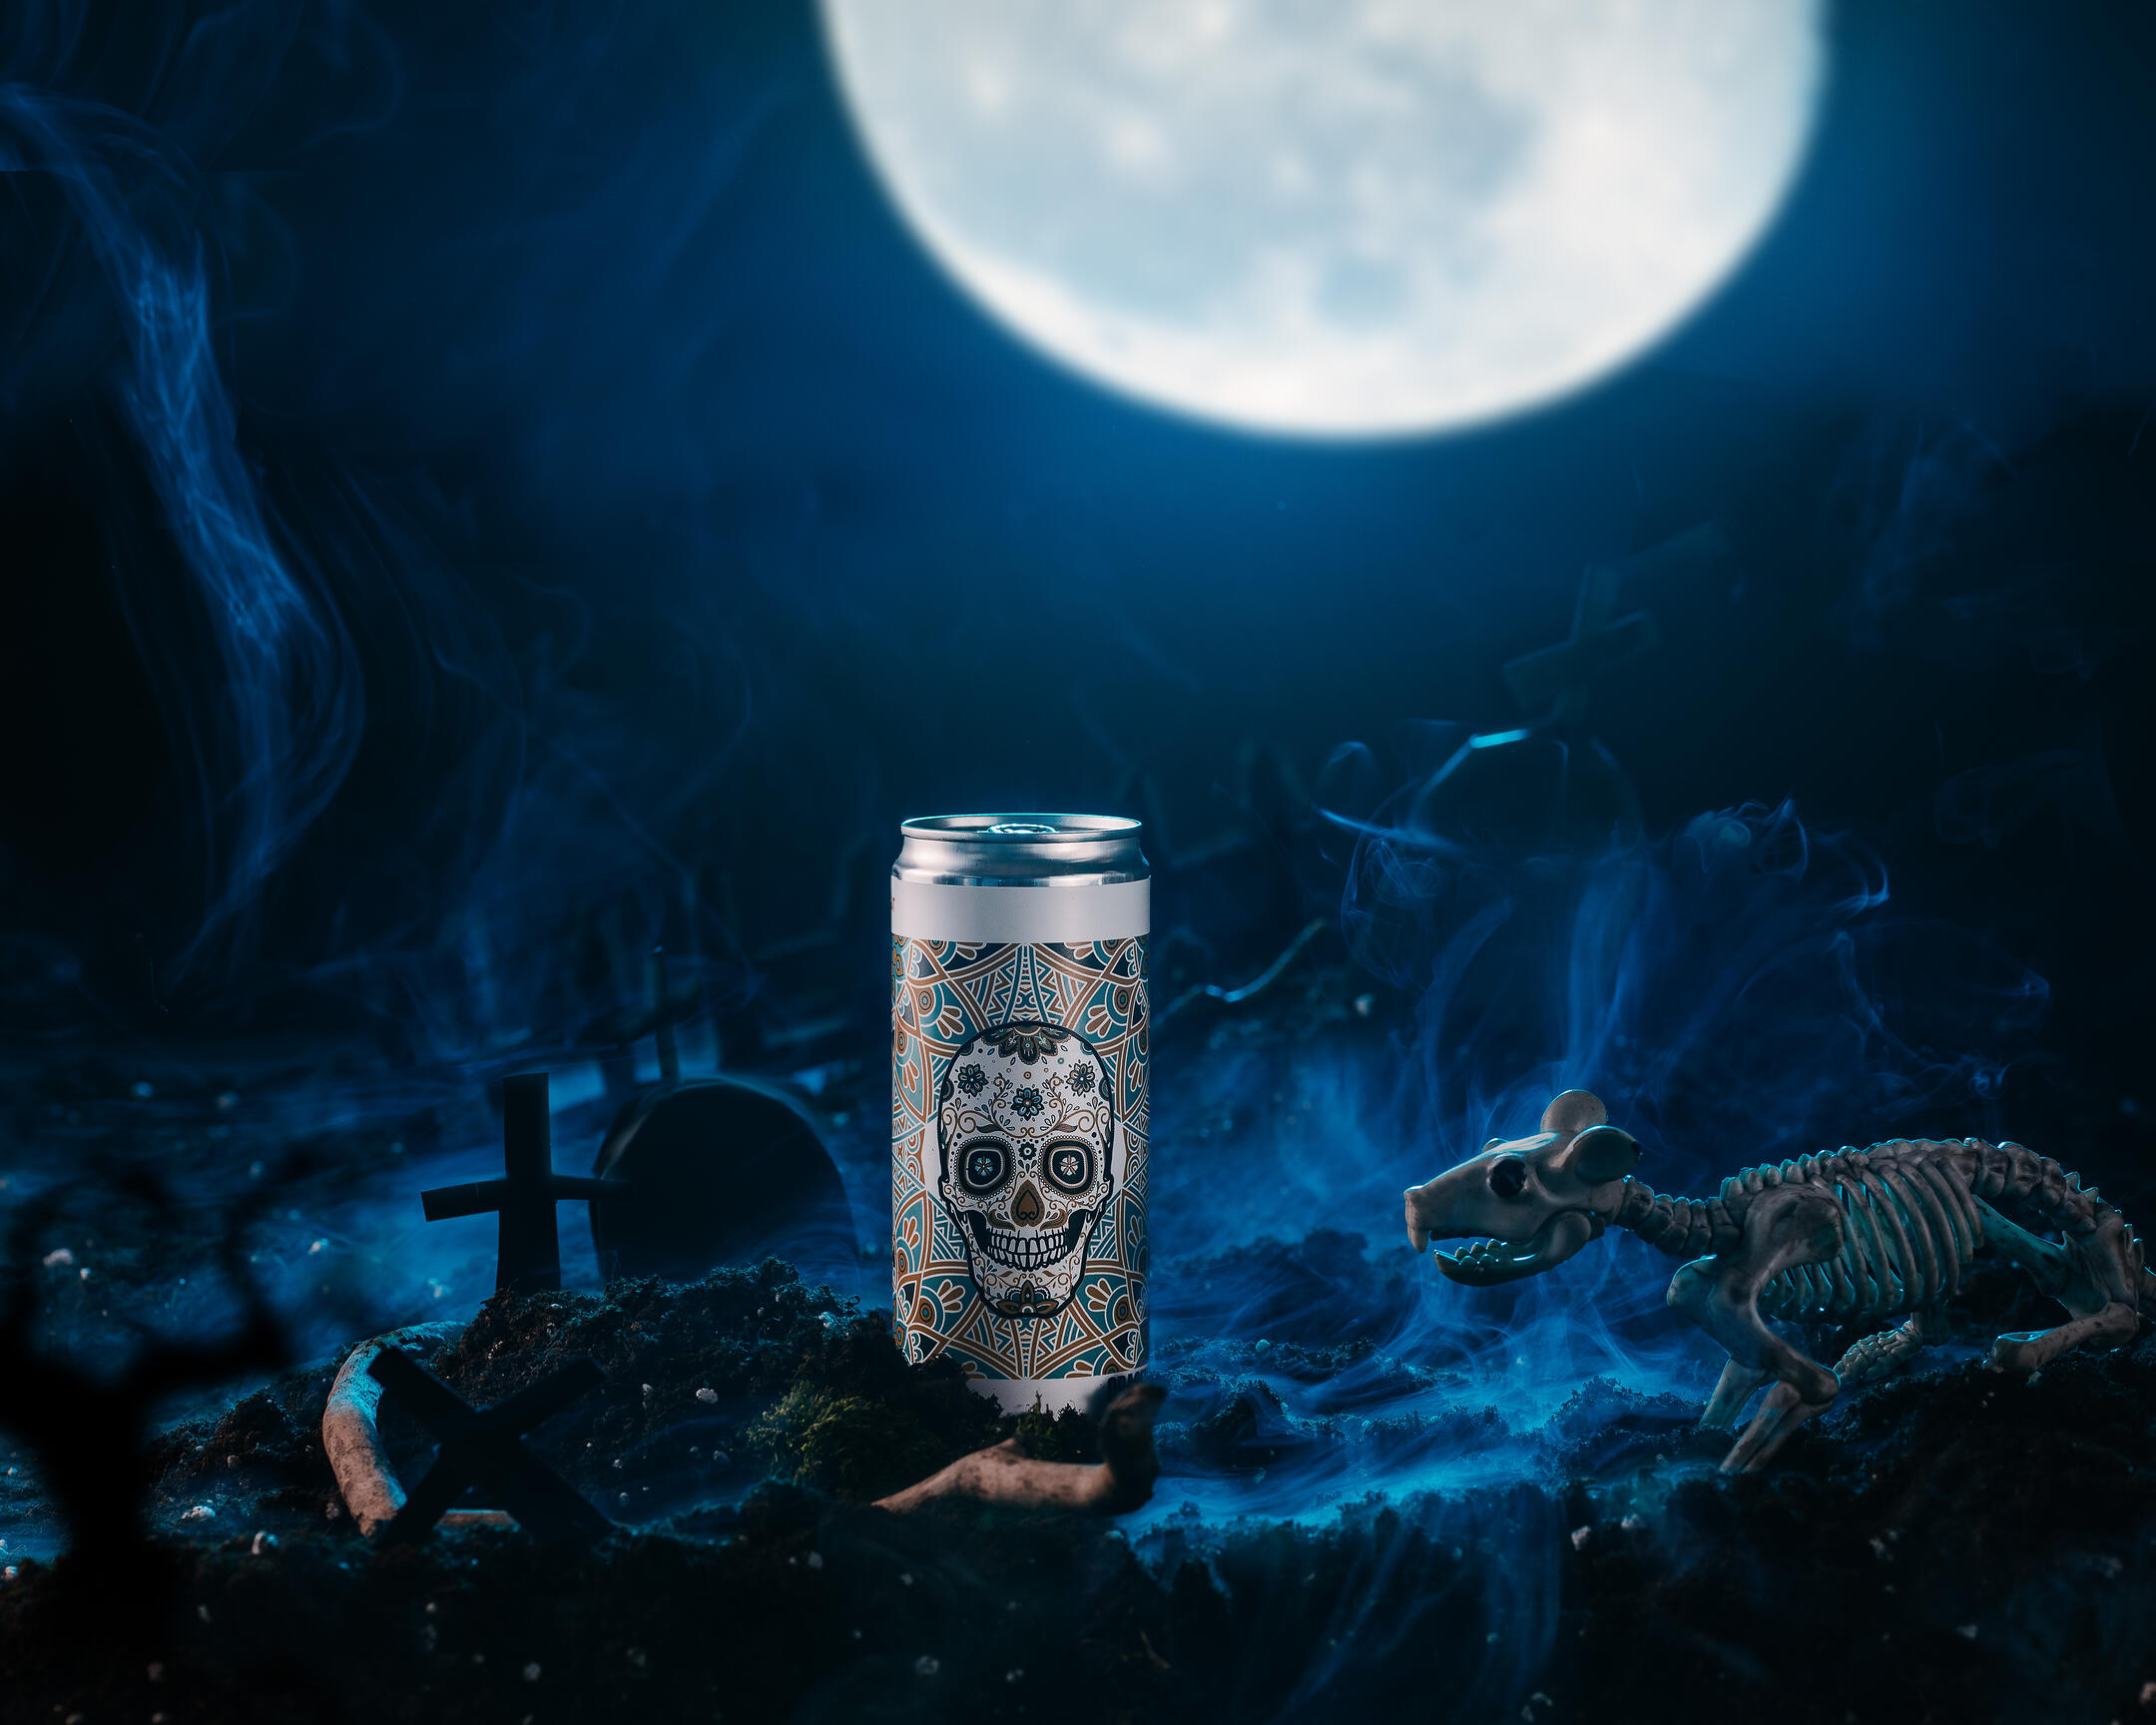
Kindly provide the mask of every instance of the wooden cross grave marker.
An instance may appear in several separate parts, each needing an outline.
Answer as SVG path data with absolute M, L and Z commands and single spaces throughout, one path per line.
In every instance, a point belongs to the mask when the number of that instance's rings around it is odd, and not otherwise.
M 1661 637 L 1652 617 L 1642 610 L 1614 618 L 1620 569 L 1595 567 L 1584 573 L 1569 639 L 1513 659 L 1503 666 L 1503 676 L 1517 703 L 1531 715 L 1544 715 L 1531 722 L 1531 729 L 1576 727 L 1584 723 L 1591 684 L 1596 677 L 1638 659 L 1658 646 Z
M 528 1449 L 522 1436 L 602 1384 L 605 1376 L 591 1359 L 580 1359 L 489 1409 L 476 1410 L 399 1348 L 385 1345 L 367 1368 L 369 1375 L 400 1401 L 440 1443 L 435 1462 L 380 1532 L 382 1544 L 413 1544 L 425 1538 L 459 1495 L 474 1482 L 485 1485 L 524 1528 L 542 1539 L 590 1541 L 607 1535 L 614 1523 Z
M 561 1285 L 559 1240 L 555 1207 L 562 1199 L 623 1200 L 632 1194 L 628 1181 L 559 1175 L 552 1170 L 548 1073 L 542 1072 L 507 1076 L 503 1086 L 505 1178 L 426 1190 L 420 1195 L 428 1222 L 493 1212 L 499 1215 L 497 1292 L 557 1290 Z

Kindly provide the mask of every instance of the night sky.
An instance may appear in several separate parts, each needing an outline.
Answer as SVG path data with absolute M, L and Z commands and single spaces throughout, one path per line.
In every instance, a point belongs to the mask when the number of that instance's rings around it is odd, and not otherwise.
M 1391 822 L 1459 736 L 1521 722 L 1500 667 L 1565 637 L 1583 570 L 1619 567 L 1622 609 L 1652 612 L 1662 645 L 1593 684 L 1589 724 L 1637 795 L 1624 831 L 1508 827 L 1493 802 L 1448 814 L 1499 874 L 1553 849 L 1680 845 L 1699 818 L 1754 804 L 1873 859 L 1898 925 L 1943 930 L 1981 961 L 1909 960 L 1888 991 L 1925 1016 L 1924 1063 L 1987 1074 L 1976 1090 L 1925 1090 L 1945 1119 L 2096 1134 L 2079 1163 L 2113 1168 L 2143 1150 L 2154 722 L 2147 678 L 2156 332 L 2147 315 L 2156 31 L 2144 9 L 1837 5 L 1817 143 L 1781 219 L 1721 293 L 1645 359 L 1553 408 L 1457 436 L 1341 445 L 1237 435 L 1125 403 L 1064 372 L 980 316 L 903 232 L 857 151 L 806 6 L 60 5 L 28 0 L 1 20 L 0 543 L 3 547 L 0 1012 L 20 1049 L 116 1054 L 322 1041 L 400 1070 L 485 1075 L 566 1046 L 638 988 L 585 962 L 595 938 L 690 948 L 711 998 L 783 1025 L 838 1015 L 818 1057 L 880 1058 L 881 877 L 901 815 L 971 806 L 1100 808 L 1146 817 L 1167 954 L 1190 979 L 1246 980 L 1310 917 L 1355 920 L 1354 821 Z M 1514 1042 L 1484 1040 L 1476 1093 L 1539 1086 L 1567 1051 L 1530 1005 Z M 1458 920 L 1431 901 L 1400 948 L 1359 954 L 1409 1006 Z M 1727 982 L 1724 953 L 1671 947 L 1656 987 L 1705 999 Z M 838 954 L 801 993 L 784 952 L 812 935 Z M 1856 1140 L 1885 1127 L 1849 1104 L 1806 1118 Z M 1801 1038 L 1774 1082 L 1806 1088 Z M 1058 668 L 1014 677 L 1005 645 Z

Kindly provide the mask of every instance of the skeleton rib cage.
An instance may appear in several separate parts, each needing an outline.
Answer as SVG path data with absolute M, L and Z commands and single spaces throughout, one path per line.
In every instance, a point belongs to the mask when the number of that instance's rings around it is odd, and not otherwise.
M 1726 1180 L 1714 1200 L 1670 1198 L 1629 1177 L 1614 1220 L 1672 1256 L 1689 1259 L 1726 1249 L 1738 1237 L 1743 1213 L 1760 1194 L 1779 1187 L 1812 1186 L 1830 1191 L 1846 1225 L 1842 1248 L 1826 1261 L 1792 1266 L 1769 1279 L 1758 1298 L 1762 1314 L 1779 1319 L 1843 1323 L 1889 1318 L 1923 1311 L 1955 1294 L 1976 1252 L 1988 1247 L 2024 1266 L 2048 1294 L 2060 1291 L 2072 1269 L 2072 1247 L 2101 1232 L 2121 1231 L 2118 1248 L 2134 1275 L 2127 1285 L 2156 1305 L 2156 1286 L 2143 1269 L 2143 1247 L 2115 1208 L 2054 1161 L 2017 1144 L 1966 1140 L 1894 1140 L 1749 1168 Z M 2041 1226 L 2060 1231 L 2064 1246 L 2040 1239 L 1992 1206 L 1995 1198 L 2022 1208 Z

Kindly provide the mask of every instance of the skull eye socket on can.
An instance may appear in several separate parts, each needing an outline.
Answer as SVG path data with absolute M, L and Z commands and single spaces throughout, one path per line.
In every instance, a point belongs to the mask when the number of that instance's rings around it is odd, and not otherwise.
M 1060 1141 L 1048 1147 L 1044 1163 L 1045 1170 L 1051 1183 L 1066 1192 L 1076 1193 L 1085 1191 L 1093 1181 L 1094 1156 L 1091 1146 L 1071 1141 Z
M 1007 1146 L 992 1139 L 976 1139 L 962 1146 L 958 1158 L 958 1176 L 960 1185 L 968 1192 L 980 1196 L 992 1194 L 1006 1184 L 1011 1174 L 1012 1159 Z

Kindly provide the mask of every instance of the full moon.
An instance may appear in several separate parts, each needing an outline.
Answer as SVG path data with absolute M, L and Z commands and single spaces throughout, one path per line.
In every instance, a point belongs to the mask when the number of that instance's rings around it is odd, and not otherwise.
M 893 202 L 931 254 L 979 303 L 1026 340 L 1105 385 L 1161 407 L 1244 428 L 1319 436 L 1404 435 L 1466 425 L 1554 399 L 1612 370 L 1671 330 L 1731 273 L 1771 222 L 1802 161 L 1825 72 L 1818 0 L 822 0 L 826 33 L 853 121 Z

